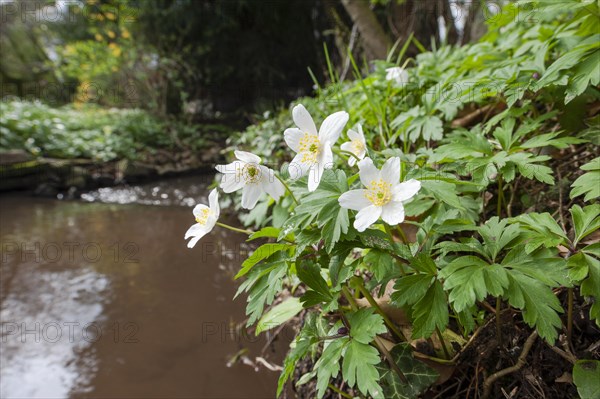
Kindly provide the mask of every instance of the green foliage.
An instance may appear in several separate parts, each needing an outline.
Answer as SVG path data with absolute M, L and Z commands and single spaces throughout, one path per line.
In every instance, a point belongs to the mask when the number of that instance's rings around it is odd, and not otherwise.
M 600 361 L 590 360 L 580 360 L 575 365 L 573 369 L 573 380 L 576 386 L 581 399 L 592 399 L 600 396 Z
M 153 152 L 157 149 L 188 149 L 198 151 L 207 147 L 210 142 L 218 138 L 215 133 L 201 134 L 212 127 L 203 127 L 161 119 L 140 110 L 107 109 L 91 105 L 67 106 L 55 108 L 36 102 L 25 102 L 14 101 L 1 103 L 2 111 L 0 118 L 0 149 L 23 149 L 34 155 L 59 158 L 85 158 L 101 161 L 107 161 L 117 159 L 139 159 L 141 155 Z
M 400 343 L 393 347 L 390 351 L 391 356 L 398 367 L 403 371 L 408 383 L 402 382 L 397 374 L 393 371 L 389 365 L 383 362 L 378 365 L 380 376 L 380 382 L 383 387 L 383 396 L 387 399 L 411 399 L 417 397 L 434 383 L 440 374 L 425 364 L 415 359 L 412 354 L 412 350 L 411 346 L 405 343 Z
M 310 356 L 315 368 L 300 379 L 299 384 L 316 379 L 318 397 L 324 397 L 329 386 L 342 378 L 350 395 L 392 398 L 416 397 L 426 391 L 438 376 L 414 355 L 415 340 L 462 335 L 467 338 L 494 317 L 489 304 L 510 308 L 520 328 L 533 328 L 552 345 L 567 322 L 558 296 L 570 289 L 587 298 L 591 318 L 600 321 L 600 246 L 596 241 L 600 223 L 597 159 L 588 162 L 597 149 L 597 120 L 579 111 L 598 101 L 596 77 L 597 38 L 591 26 L 598 22 L 598 6 L 573 0 L 570 10 L 543 1 L 539 5 L 538 23 L 532 25 L 514 18 L 523 3 L 507 5 L 506 12 L 491 20 L 489 33 L 477 43 L 456 48 L 446 46 L 418 55 L 407 71 L 410 82 L 400 86 L 386 79 L 386 69 L 397 65 L 379 60 L 364 77 L 352 58 L 355 81 L 340 81 L 332 70 L 331 84 L 318 86 L 317 97 L 298 99 L 317 121 L 342 108 L 350 114 L 349 128 L 360 122 L 365 133 L 368 155 L 379 168 L 390 157 L 400 157 L 400 181 L 419 180 L 421 189 L 411 201 L 404 204 L 406 219 L 396 227 L 379 219 L 360 234 L 353 226 L 358 214 L 339 206 L 339 198 L 350 190 L 363 188 L 360 177 L 336 142 L 334 162 L 315 191 L 307 192 L 305 178 L 287 182 L 295 197 L 288 192 L 282 200 L 266 199 L 250 213 L 246 222 L 263 228 L 252 236 L 271 239 L 265 247 L 275 251 L 270 256 L 252 255 L 239 272 L 247 278 L 240 289 L 249 293 L 247 312 L 252 324 L 285 286 L 291 289 L 308 316 L 285 361 L 278 392 L 293 373 L 294 364 Z M 272 115 L 229 141 L 237 148 L 251 150 L 281 168 L 294 155 L 285 147 L 282 132 L 293 125 L 288 112 Z M 557 161 L 571 152 L 578 154 L 573 161 L 587 173 L 570 173 Z M 400 309 L 410 327 L 408 338 L 390 315 Z M 379 345 L 385 340 L 394 342 L 389 352 Z M 563 201 L 572 183 L 571 204 Z M 285 165 L 280 176 L 287 178 Z
M 570 194 L 571 199 L 572 198 L 585 194 L 584 201 L 589 201 L 600 197 L 600 157 L 598 157 L 581 167 L 581 169 L 587 171 L 583 175 L 573 182 L 572 186 L 573 188 Z

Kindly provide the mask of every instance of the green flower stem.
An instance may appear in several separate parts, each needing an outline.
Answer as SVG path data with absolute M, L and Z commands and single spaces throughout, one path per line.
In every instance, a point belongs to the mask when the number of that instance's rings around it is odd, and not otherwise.
M 350 304 L 352 310 L 356 311 L 357 309 L 358 311 L 358 306 L 353 296 L 346 285 L 342 285 L 342 292 L 344 296 Z
M 408 244 L 408 240 L 401 226 L 399 224 L 397 227 L 397 231 L 398 231 L 401 238 L 404 244 Z
M 436 332 L 440 341 L 446 359 L 451 359 L 450 354 L 447 347 L 445 340 L 441 332 L 437 326 L 436 328 Z
M 359 290 L 367 300 L 372 307 L 381 315 L 388 327 L 395 335 L 403 341 L 406 342 L 407 340 L 403 333 L 396 327 L 386 314 L 377 303 L 373 297 L 364 285 L 362 278 L 357 278 L 357 285 Z
M 216 225 L 230 230 L 236 232 L 245 234 L 250 235 L 255 233 L 254 231 L 237 228 L 220 222 L 216 222 Z
M 345 398 L 352 399 L 353 399 L 353 397 L 335 386 L 333 384 L 329 383 L 328 386 L 329 388 L 340 395 Z
M 573 288 L 568 288 L 567 292 L 568 296 L 568 302 L 567 307 L 568 305 L 567 316 L 567 338 L 569 345 L 571 345 L 573 318 Z
M 286 189 L 290 194 L 294 202 L 295 202 L 297 206 L 299 203 L 291 190 L 287 184 L 279 175 L 275 174 L 275 177 L 283 184 Z
M 379 337 L 375 335 L 374 343 L 377 348 L 384 356 L 390 365 L 390 366 L 398 375 L 402 382 L 409 383 L 406 377 L 395 362 L 393 358 Z M 346 285 L 342 285 L 342 292 L 350 304 L 353 310 L 357 310 L 358 306 L 354 298 Z
M 338 155 L 340 156 L 345 155 L 350 156 L 356 159 L 358 163 L 360 160 L 354 153 L 347 151 L 337 149 L 332 147 L 332 151 Z

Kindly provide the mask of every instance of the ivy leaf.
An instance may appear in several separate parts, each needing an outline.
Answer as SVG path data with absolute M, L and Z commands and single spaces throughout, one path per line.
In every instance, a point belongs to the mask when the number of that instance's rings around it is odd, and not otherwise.
M 595 399 L 600 397 L 600 361 L 594 360 L 578 360 L 573 369 L 573 381 L 576 386 L 581 399 Z
M 377 367 L 381 376 L 380 381 L 383 388 L 383 394 L 386 399 L 412 399 L 418 397 L 424 392 L 437 380 L 439 373 L 422 362 L 415 359 L 412 354 L 412 349 L 409 343 L 401 343 L 394 346 L 390 351 L 391 356 L 396 364 L 408 380 L 408 384 L 402 382 L 396 372 L 392 370 L 385 361 L 381 362 Z
M 373 308 L 363 308 L 348 314 L 347 316 L 350 327 L 350 336 L 357 341 L 366 344 L 372 342 L 376 334 L 382 334 L 387 331 L 383 319 L 380 315 L 375 313 Z
M 600 156 L 590 162 L 582 166 L 581 169 L 587 171 L 587 172 L 575 180 L 571 186 L 573 188 L 570 193 L 570 198 L 574 198 L 581 195 L 585 194 L 584 201 L 588 201 L 600 197 Z
M 358 388 L 363 395 L 370 395 L 374 398 L 383 398 L 382 389 L 378 382 L 380 378 L 379 372 L 375 366 L 380 362 L 379 354 L 376 348 L 353 339 L 350 341 L 344 356 L 342 367 L 342 373 L 344 378 L 350 387 L 358 386 Z

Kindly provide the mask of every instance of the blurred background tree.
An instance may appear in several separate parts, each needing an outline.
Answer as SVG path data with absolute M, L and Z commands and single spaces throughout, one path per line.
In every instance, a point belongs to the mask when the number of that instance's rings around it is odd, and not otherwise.
M 51 104 L 95 102 L 101 105 L 128 108 L 145 108 L 160 116 L 175 115 L 191 121 L 224 120 L 252 121 L 251 115 L 281 106 L 294 98 L 312 93 L 313 83 L 308 67 L 318 82 L 326 79 L 329 60 L 343 78 L 350 78 L 348 50 L 367 67 L 369 61 L 383 58 L 412 34 L 414 38 L 407 50 L 410 56 L 443 42 L 455 44 L 476 39 L 482 34 L 483 11 L 480 3 L 463 0 L 290 0 L 286 1 L 274 0 L 107 0 L 63 1 L 16 0 L 1 3 L 0 48 L 0 81 L 3 97 L 37 98 Z M 326 60 L 323 44 L 329 49 Z

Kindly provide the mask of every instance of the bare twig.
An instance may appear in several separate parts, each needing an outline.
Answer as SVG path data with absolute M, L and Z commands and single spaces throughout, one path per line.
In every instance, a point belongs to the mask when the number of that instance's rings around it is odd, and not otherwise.
M 515 372 L 519 370 L 524 366 L 526 362 L 526 358 L 534 343 L 539 334 L 535 330 L 528 338 L 525 343 L 522 351 L 518 359 L 516 364 L 512 366 L 499 371 L 491 375 L 485 379 L 484 384 L 484 388 L 482 398 L 487 399 L 491 392 L 491 388 L 494 383 L 499 379 L 505 376 Z

